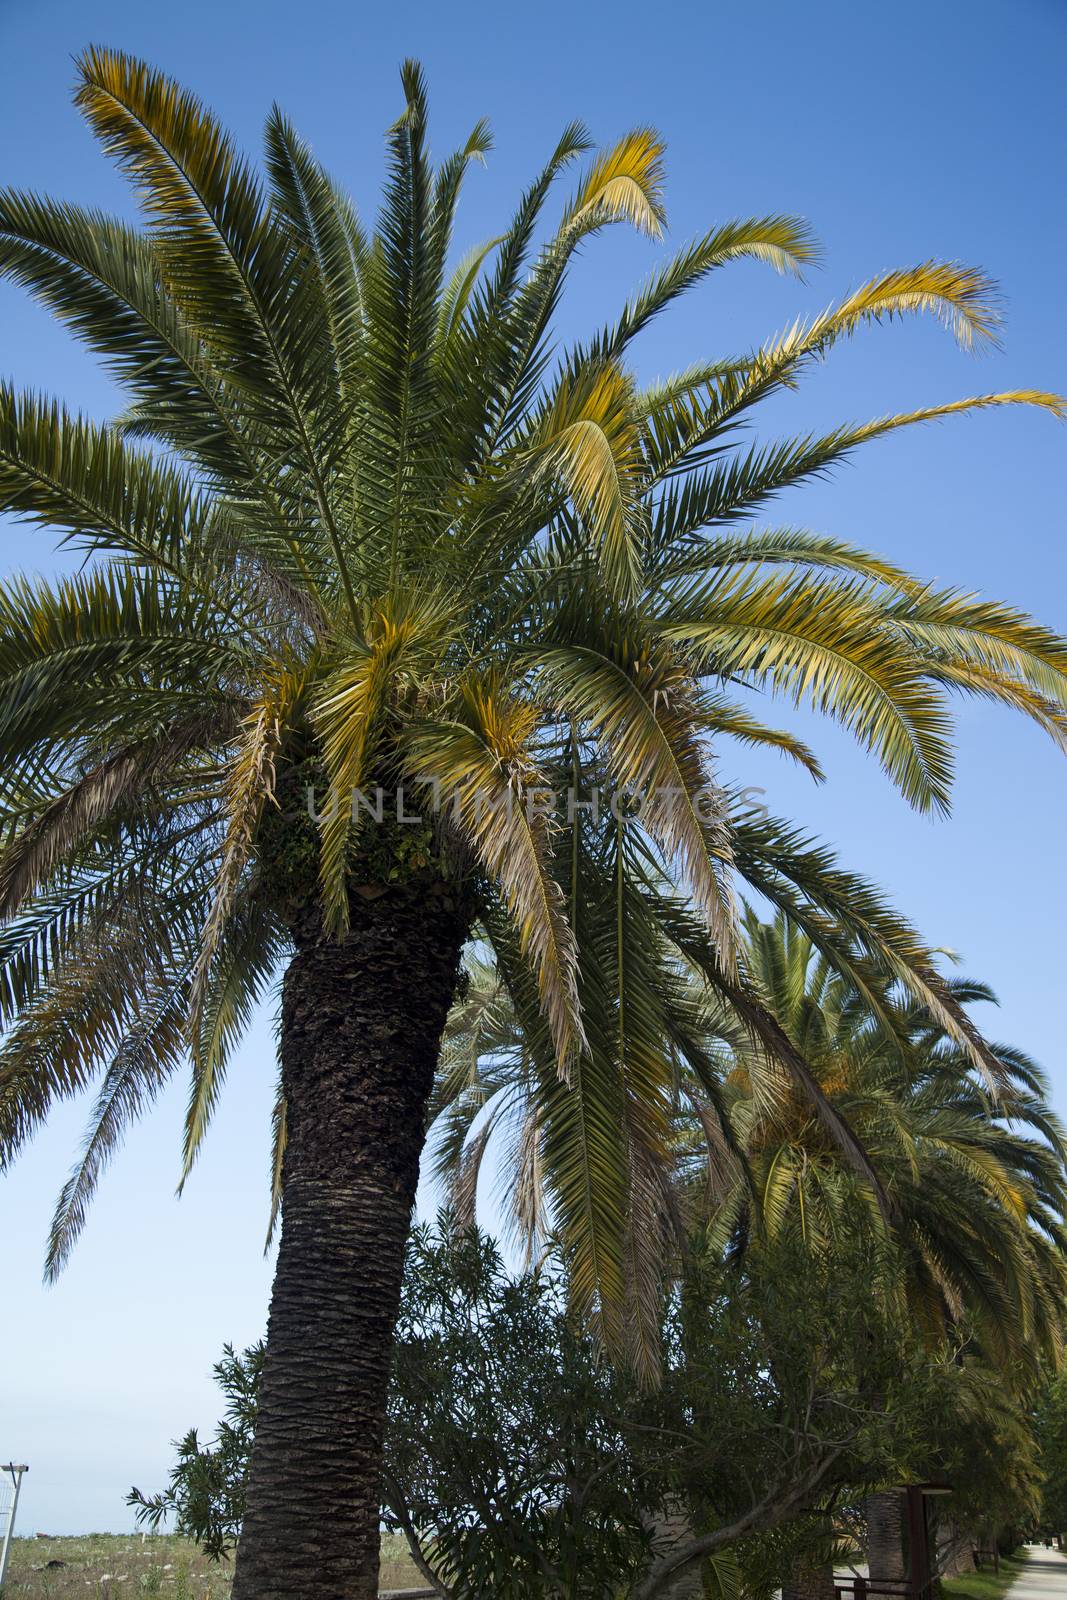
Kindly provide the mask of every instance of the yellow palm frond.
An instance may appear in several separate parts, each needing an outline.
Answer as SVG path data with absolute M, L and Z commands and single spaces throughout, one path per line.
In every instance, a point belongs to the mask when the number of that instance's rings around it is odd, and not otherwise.
M 1067 401 L 1062 396 L 1046 391 L 1022 389 L 968 397 L 936 406 L 923 408 L 875 419 L 847 430 L 851 445 L 865 442 L 904 427 L 957 414 L 1009 405 L 1025 405 L 1047 410 L 1058 419 L 1067 418 Z
M 937 686 L 927 682 L 922 663 L 894 637 L 866 589 L 854 584 L 780 579 L 747 582 L 742 576 L 690 619 L 669 612 L 658 626 L 666 637 L 693 651 L 701 671 L 753 679 L 798 702 L 805 701 L 838 719 L 875 753 L 907 798 L 919 809 L 947 808 L 951 774 L 947 713 Z
M 206 1028 L 208 999 L 214 963 L 226 935 L 253 852 L 256 828 L 264 806 L 274 800 L 277 762 L 287 721 L 303 689 L 303 675 L 281 669 L 265 687 L 260 699 L 245 718 L 240 741 L 226 778 L 227 828 L 211 906 L 205 925 L 191 986 L 189 1005 L 189 1036 L 193 1059 L 193 1089 L 187 1119 L 182 1182 L 191 1168 L 217 1095 L 215 1077 L 230 1013 L 220 1009 Z
M 432 597 L 409 596 L 384 601 L 371 609 L 363 639 L 346 653 L 323 681 L 310 713 L 321 744 L 330 791 L 320 821 L 321 837 L 320 880 L 327 926 L 341 934 L 348 926 L 347 858 L 350 839 L 359 817 L 353 815 L 353 797 L 370 776 L 375 753 L 385 731 L 383 721 L 391 700 L 394 705 L 404 686 L 413 687 L 416 668 L 443 648 L 449 635 L 441 607 Z
M 932 313 L 947 325 L 964 348 L 994 339 L 998 319 L 993 305 L 994 285 L 974 268 L 929 261 L 916 267 L 890 272 L 868 282 L 838 305 L 809 320 L 797 320 L 785 333 L 742 361 L 719 362 L 696 368 L 666 388 L 650 391 L 642 415 L 657 441 L 654 457 L 656 479 L 671 475 L 739 415 L 781 387 L 793 387 L 805 365 L 826 355 L 840 339 L 853 336 L 862 326 L 917 313 Z M 827 439 L 849 438 L 849 447 L 904 425 L 985 405 L 1012 403 L 1038 404 L 1062 415 L 1062 400 L 1041 391 L 1019 390 L 882 419 L 866 428 L 836 430 Z
M 821 315 L 805 329 L 798 326 L 782 343 L 783 354 L 790 347 L 810 351 L 822 348 L 826 342 L 851 333 L 865 322 L 887 320 L 913 312 L 934 314 L 965 348 L 995 341 L 1000 320 L 996 305 L 996 286 L 980 270 L 957 263 L 930 260 L 908 268 L 892 270 L 866 282 L 836 308 Z
M 594 162 L 564 220 L 563 231 L 588 229 L 606 222 L 628 221 L 640 231 L 655 239 L 661 236 L 665 220 L 662 198 L 663 156 L 665 146 L 655 131 L 649 128 L 638 128 L 626 135 L 611 149 L 602 153 Z
M 996 701 L 1022 713 L 1046 732 L 1063 753 L 1067 753 L 1067 712 L 1026 684 L 1005 676 L 978 662 L 941 662 L 931 668 L 931 676 L 947 685 L 980 697 Z
M 277 760 L 288 712 L 298 691 L 298 679 L 284 671 L 267 687 L 244 721 L 241 739 L 226 778 L 227 830 L 211 909 L 205 928 L 199 958 L 194 976 L 190 1006 L 191 1024 L 195 1034 L 210 965 L 233 904 L 238 885 L 252 854 L 256 826 L 265 803 L 274 796 Z
M 632 382 L 614 363 L 562 381 L 534 436 L 533 448 L 538 470 L 557 476 L 591 538 L 608 589 L 622 600 L 631 600 L 640 589 L 648 524 L 647 512 L 640 498 L 642 462 L 639 430 L 634 416 Z

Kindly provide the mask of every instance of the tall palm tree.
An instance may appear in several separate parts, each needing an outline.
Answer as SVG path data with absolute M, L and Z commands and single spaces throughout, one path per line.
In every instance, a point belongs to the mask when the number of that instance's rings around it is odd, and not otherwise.
M 672 1065 L 664 1039 L 687 1030 L 684 998 L 659 981 L 665 953 L 685 950 L 818 1103 L 821 1118 L 862 1169 L 867 1157 L 739 969 L 729 883 L 735 871 L 806 913 L 828 958 L 855 971 L 886 961 L 986 1071 L 1000 1070 L 910 928 L 856 881 L 711 779 L 705 745 L 714 735 L 775 744 L 815 769 L 811 753 L 727 698 L 728 682 L 765 686 L 841 719 L 918 808 L 945 809 L 951 774 L 946 697 L 952 689 L 1002 699 L 1064 737 L 1067 646 L 1008 608 L 925 586 L 855 547 L 793 529 L 738 529 L 779 490 L 826 471 L 861 444 L 926 418 L 1019 402 L 1062 413 L 1058 398 L 1029 391 L 987 395 L 759 446 L 740 443 L 751 411 L 864 324 L 928 310 L 969 346 L 993 335 L 988 283 L 974 270 L 936 262 L 887 273 L 759 350 L 707 362 L 645 389 L 625 365 L 630 341 L 683 291 L 740 256 L 795 272 L 815 254 L 807 228 L 781 215 L 724 224 L 677 252 L 584 344 L 554 356 L 552 321 L 574 251 L 616 222 L 662 233 L 662 143 L 643 128 L 589 159 L 552 227 L 541 220 L 554 183 L 590 146 L 572 125 L 499 236 L 452 263 L 452 225 L 465 170 L 491 146 L 481 122 L 460 151 L 431 166 L 421 71 L 406 65 L 379 221 L 372 236 L 278 110 L 267 119 L 265 174 L 256 174 L 202 103 L 142 62 L 94 49 L 81 60 L 77 103 L 145 206 L 146 228 L 26 193 L 0 195 L 0 270 L 27 287 L 99 355 L 130 396 L 124 414 L 104 427 L 35 397 L 0 391 L 0 507 L 40 522 L 89 554 L 79 576 L 57 583 L 12 581 L 0 596 L 2 788 L 0 1150 L 9 1162 L 56 1100 L 100 1082 L 86 1144 L 58 1205 L 47 1266 L 59 1270 L 115 1142 L 187 1057 L 193 1061 L 184 1161 L 190 1170 L 248 1015 L 284 967 L 274 1173 L 282 1226 L 262 1400 L 234 1597 L 373 1595 L 378 1575 L 377 1477 L 390 1346 L 428 1095 L 465 940 L 476 920 L 535 1045 L 548 1161 L 575 1247 L 576 1292 L 619 1344 L 638 1214 L 649 1199 Z M 647 803 L 548 814 L 536 794 L 604 777 Z

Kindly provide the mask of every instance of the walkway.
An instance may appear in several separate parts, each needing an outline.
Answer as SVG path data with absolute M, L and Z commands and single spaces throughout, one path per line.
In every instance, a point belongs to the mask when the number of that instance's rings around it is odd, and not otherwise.
M 1048 1549 L 1042 1546 L 1026 1546 L 1022 1552 L 1025 1557 L 1025 1566 L 1008 1590 L 1008 1600 L 1067 1600 L 1067 1554 L 1055 1549 Z

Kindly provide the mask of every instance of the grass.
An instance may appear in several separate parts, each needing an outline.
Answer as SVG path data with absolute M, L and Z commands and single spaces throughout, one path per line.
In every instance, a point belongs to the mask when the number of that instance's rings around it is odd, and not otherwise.
M 2 1600 L 73 1600 L 131 1600 L 142 1595 L 160 1595 L 172 1600 L 228 1600 L 233 1564 L 206 1561 L 190 1540 L 170 1535 L 108 1535 L 96 1534 L 82 1537 L 15 1538 L 12 1548 Z M 421 1587 L 422 1582 L 400 1537 L 383 1535 L 381 1585 L 384 1590 Z
M 999 1600 L 1024 1568 L 1026 1557 L 1002 1557 L 1000 1561 L 1000 1572 L 995 1573 L 991 1564 L 985 1566 L 980 1571 L 942 1580 L 941 1588 L 946 1600 Z

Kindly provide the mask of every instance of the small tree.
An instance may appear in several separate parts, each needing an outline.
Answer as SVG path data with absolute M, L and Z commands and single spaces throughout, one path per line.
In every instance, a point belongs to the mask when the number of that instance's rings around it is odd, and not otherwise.
M 241 1529 L 265 1348 L 261 1341 L 237 1355 L 231 1344 L 224 1346 L 223 1357 L 212 1370 L 227 1403 L 212 1444 L 202 1448 L 195 1428 L 174 1444 L 178 1454 L 165 1491 L 149 1497 L 134 1487 L 126 1499 L 136 1510 L 138 1522 L 156 1531 L 166 1519 L 173 1517 L 175 1530 L 194 1538 L 212 1559 L 225 1557 L 236 1542 Z

